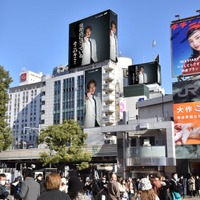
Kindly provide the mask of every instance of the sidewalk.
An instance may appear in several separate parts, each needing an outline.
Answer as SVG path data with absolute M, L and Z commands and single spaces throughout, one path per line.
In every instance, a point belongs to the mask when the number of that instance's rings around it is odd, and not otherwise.
M 183 200 L 200 200 L 200 197 L 192 197 L 192 198 L 188 196 L 188 197 L 183 198 Z

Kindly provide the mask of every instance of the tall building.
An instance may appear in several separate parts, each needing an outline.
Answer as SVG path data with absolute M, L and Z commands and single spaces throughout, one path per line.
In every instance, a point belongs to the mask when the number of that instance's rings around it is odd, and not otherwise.
M 101 76 L 101 86 L 100 91 L 102 94 L 102 126 L 117 125 L 120 119 L 120 109 L 119 105 L 120 99 L 123 95 L 123 86 L 124 80 L 123 75 L 125 70 L 127 72 L 128 66 L 132 64 L 131 58 L 119 57 L 119 62 L 107 61 L 90 65 L 81 71 L 73 71 L 70 73 L 65 66 L 59 66 L 54 68 L 51 76 L 47 75 L 35 80 L 35 83 L 30 83 L 34 80 L 29 80 L 32 76 L 26 76 L 26 80 L 27 84 L 23 83 L 18 86 L 9 89 L 9 93 L 8 112 L 7 110 L 8 117 L 7 121 L 10 125 L 15 141 L 14 148 L 32 148 L 37 146 L 36 143 L 40 129 L 44 128 L 50 125 L 62 123 L 64 120 L 73 119 L 79 122 L 80 125 L 84 127 L 85 111 L 85 73 L 92 70 L 101 69 L 100 78 Z M 37 75 L 36 73 L 29 71 L 23 72 L 20 74 L 33 74 Z M 102 138 L 103 134 L 101 134 Z
M 20 86 L 29 84 L 34 83 L 40 82 L 41 81 L 42 73 L 43 72 L 38 73 L 38 74 L 34 72 L 26 70 L 25 70 L 21 72 L 20 75 L 20 82 L 19 84 Z
M 80 125 L 84 126 L 85 106 L 85 74 L 87 70 L 95 70 L 101 68 L 102 70 L 100 75 L 102 80 L 101 88 L 102 98 L 102 126 L 111 125 L 116 125 L 118 121 L 116 111 L 117 102 L 119 98 L 120 92 L 122 93 L 123 87 L 123 70 L 128 68 L 126 67 L 132 63 L 132 59 L 122 57 L 118 59 L 122 61 L 119 65 L 111 61 L 107 61 L 99 63 L 93 65 L 93 67 L 89 66 L 88 69 L 83 70 L 65 74 L 66 75 L 59 75 L 51 77 L 47 77 L 43 76 L 42 81 L 43 82 L 41 102 L 42 103 L 41 110 L 41 127 L 45 127 L 49 125 L 62 123 L 65 120 L 74 119 L 80 123 Z
M 37 146 L 36 143 L 40 127 L 41 97 L 42 85 L 41 78 L 41 74 L 37 74 L 33 72 L 29 71 L 25 71 L 20 74 L 20 85 L 9 89 L 9 101 L 7 105 L 7 117 L 8 115 L 7 121 L 11 128 L 14 139 L 14 148 L 32 148 Z

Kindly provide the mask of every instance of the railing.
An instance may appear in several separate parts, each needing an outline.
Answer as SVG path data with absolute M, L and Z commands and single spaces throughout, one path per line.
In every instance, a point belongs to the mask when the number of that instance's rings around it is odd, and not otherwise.
M 49 152 L 50 150 L 46 148 L 32 148 L 30 149 L 20 149 L 10 150 L 4 151 L 0 153 L 0 160 L 18 160 L 35 159 L 39 159 L 40 157 L 40 153 L 45 152 Z M 107 145 L 106 144 L 102 145 L 89 145 L 85 148 L 83 149 L 85 150 L 89 152 L 90 152 L 93 157 L 110 156 L 117 156 L 117 148 L 116 144 L 112 144 Z
M 152 157 L 150 158 L 157 157 L 166 157 L 166 150 L 165 146 L 143 146 L 139 147 L 133 147 L 129 148 L 128 154 L 127 157 L 144 157 L 142 158 L 148 157 Z
M 127 153 L 127 166 L 141 166 L 139 165 L 148 166 L 162 166 L 175 165 L 176 163 L 175 158 L 172 158 L 166 157 L 166 147 L 164 146 L 143 146 L 141 147 L 135 147 L 129 148 L 128 152 Z

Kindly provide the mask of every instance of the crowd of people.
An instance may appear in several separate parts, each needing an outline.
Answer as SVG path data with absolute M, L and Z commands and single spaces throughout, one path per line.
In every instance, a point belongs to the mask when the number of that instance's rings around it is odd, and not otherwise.
M 182 176 L 178 177 L 178 173 L 173 173 L 170 179 L 169 179 L 164 176 L 153 175 L 135 179 L 131 178 L 125 179 L 114 173 L 110 174 L 110 177 L 104 175 L 103 177 L 99 178 L 92 176 L 85 177 L 78 175 L 76 171 L 73 171 L 67 178 L 58 173 L 52 172 L 48 174 L 43 179 L 43 174 L 39 174 L 35 177 L 32 169 L 27 169 L 23 170 L 23 178 L 19 176 L 8 186 L 6 183 L 6 174 L 0 174 L 0 199 L 8 199 L 8 195 L 12 196 L 13 199 L 28 200 L 170 200 L 183 199 L 187 194 L 191 197 L 197 196 L 200 197 L 200 181 L 199 176 L 191 176 L 187 179 Z

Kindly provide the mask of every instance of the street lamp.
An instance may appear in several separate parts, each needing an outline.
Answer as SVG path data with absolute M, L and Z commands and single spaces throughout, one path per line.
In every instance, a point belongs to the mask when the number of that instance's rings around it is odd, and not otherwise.
M 36 128 L 37 127 L 24 127 L 23 132 L 24 136 L 26 134 L 26 130 L 28 130 L 28 136 L 30 133 L 34 133 L 34 131 L 37 135 L 38 138 L 40 131 L 40 127 Z M 29 142 L 29 139 L 28 140 Z M 34 144 L 35 144 L 35 143 L 34 142 Z

